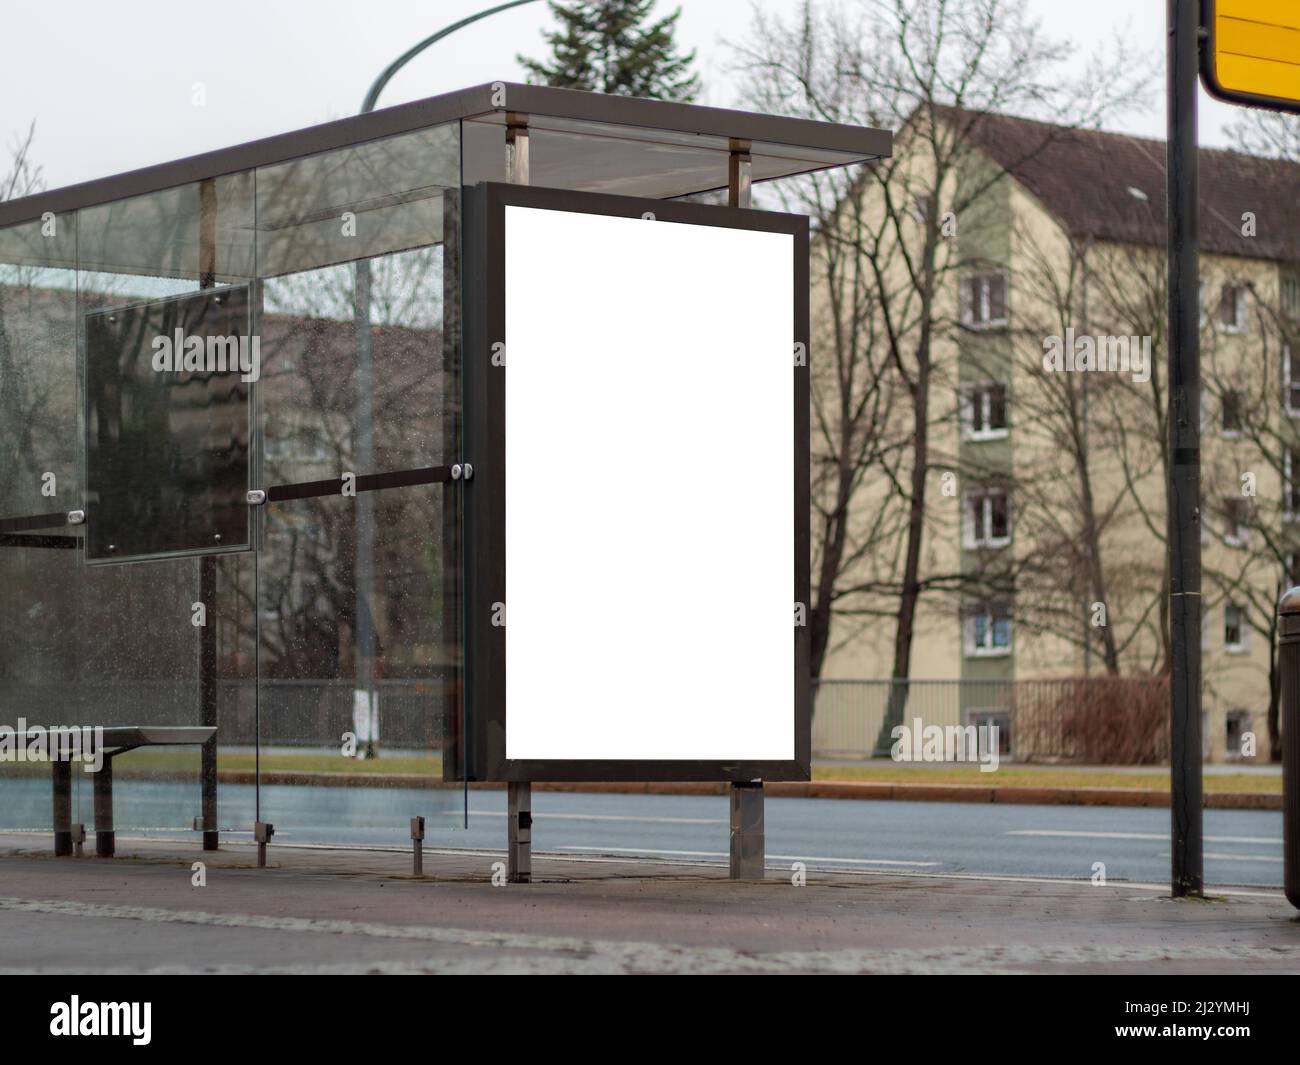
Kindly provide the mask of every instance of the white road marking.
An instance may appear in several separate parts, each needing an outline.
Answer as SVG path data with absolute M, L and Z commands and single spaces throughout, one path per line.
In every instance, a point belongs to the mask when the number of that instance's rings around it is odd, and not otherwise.
M 589 821 L 606 822 L 624 822 L 654 824 L 715 825 L 728 823 L 725 819 L 705 818 L 634 816 L 626 815 L 605 815 L 549 812 L 543 813 L 533 812 L 533 822 L 549 820 Z M 469 810 L 469 816 L 501 818 L 509 817 L 507 811 L 491 811 Z
M 1053 830 L 1023 829 L 1006 831 L 1005 835 L 1018 836 L 1146 840 L 1160 842 L 1169 841 L 1169 833 L 1108 832 L 1102 831 Z M 1260 837 L 1204 836 L 1205 842 L 1256 844 L 1281 846 L 1283 841 L 1279 838 Z
M 1222 852 L 1204 852 L 1203 857 L 1218 860 L 1253 862 L 1282 863 L 1283 858 L 1279 856 L 1250 855 Z M 1170 858 L 1170 852 L 1164 852 L 1160 854 L 1160 858 Z
M 827 863 L 877 866 L 881 865 L 915 867 L 935 867 L 943 863 L 936 862 L 883 859 L 840 858 L 820 856 L 787 856 L 771 854 L 766 856 L 768 861 L 796 861 L 808 863 Z M 725 852 L 698 851 L 644 848 L 625 848 L 575 845 L 558 847 L 559 850 L 635 855 L 661 855 L 706 858 L 726 858 L 730 856 Z

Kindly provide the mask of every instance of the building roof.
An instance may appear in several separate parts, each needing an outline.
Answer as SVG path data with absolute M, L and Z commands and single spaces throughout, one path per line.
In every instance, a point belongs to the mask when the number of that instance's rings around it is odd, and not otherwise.
M 1035 195 L 1072 236 L 1163 246 L 1166 226 L 1165 141 L 1116 133 L 1068 128 L 1043 122 L 988 113 L 955 112 L 967 126 L 971 141 Z M 1200 232 L 1202 252 L 1300 263 L 1300 164 L 1229 151 L 1204 149 L 1200 151 Z M 1257 236 L 1243 236 L 1243 213 L 1255 213 Z

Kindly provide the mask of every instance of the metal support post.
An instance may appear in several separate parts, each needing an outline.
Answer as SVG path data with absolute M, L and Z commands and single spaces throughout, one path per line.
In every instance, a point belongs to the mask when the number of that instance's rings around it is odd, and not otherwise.
M 71 819 L 72 815 L 71 792 L 72 763 L 65 759 L 55 759 L 52 763 L 54 851 L 56 856 L 65 856 L 73 854 Z
M 1300 588 L 1292 588 L 1282 597 L 1279 608 L 1280 632 L 1279 663 L 1281 678 L 1281 737 L 1283 772 L 1283 879 L 1285 895 L 1293 906 L 1300 908 Z
M 257 845 L 257 864 L 260 869 L 266 867 L 267 847 L 274 833 L 273 824 L 257 821 L 254 826 L 255 830 L 254 834 Z
M 97 857 L 112 857 L 115 853 L 115 835 L 113 811 L 113 770 L 111 757 L 105 756 L 101 768 L 93 774 L 93 799 Z
M 509 782 L 508 787 L 508 833 L 507 878 L 510 883 L 529 883 L 531 879 L 531 784 L 527 782 Z
M 526 116 L 508 112 L 506 137 L 507 149 L 507 170 L 509 184 L 530 185 L 530 164 L 529 133 Z
M 204 603 L 207 612 L 206 625 L 200 629 L 200 723 L 205 726 L 218 726 L 217 649 L 217 559 L 211 555 L 200 558 L 200 601 Z M 219 838 L 217 827 L 217 740 L 215 731 L 213 736 L 202 744 L 201 751 L 201 792 L 202 848 L 205 852 L 218 850 Z
M 752 201 L 752 157 L 750 153 L 751 142 L 733 139 L 730 143 L 730 152 L 728 170 L 728 206 L 750 209 Z
M 735 880 L 763 880 L 765 860 L 764 794 L 761 780 L 730 784 L 730 849 L 729 876 Z M 751 144 L 747 141 L 732 139 L 728 167 L 728 206 L 747 209 L 752 206 L 752 167 Z
M 531 782 L 509 782 L 508 787 L 508 823 L 507 878 L 509 883 L 529 883 L 531 879 Z M 512 184 L 527 185 L 530 180 L 530 141 L 526 115 L 508 113 L 506 134 L 508 179 Z
M 217 643 L 217 558 L 206 554 L 199 561 L 199 598 L 206 610 L 206 622 L 199 634 L 200 723 L 205 726 L 218 726 Z M 216 286 L 217 254 L 216 240 L 218 206 L 216 179 L 201 181 L 199 188 L 199 227 L 200 289 L 210 289 Z M 215 734 L 202 745 L 200 772 L 202 829 L 202 847 L 205 852 L 218 850 L 217 811 L 217 739 Z
M 733 782 L 730 787 L 730 850 L 729 877 L 734 880 L 760 880 L 764 879 L 765 855 L 764 795 L 762 781 Z
M 423 841 L 425 837 L 425 819 L 421 816 L 411 817 L 410 824 L 410 833 L 413 844 L 413 876 L 423 876 Z
M 1202 629 L 1200 515 L 1200 335 L 1197 124 L 1199 4 L 1196 0 L 1168 0 L 1167 110 L 1168 335 L 1170 339 L 1167 407 L 1169 471 L 1167 518 L 1170 582 L 1171 707 L 1171 896 L 1203 895 L 1203 809 L 1201 691 L 1201 651 Z

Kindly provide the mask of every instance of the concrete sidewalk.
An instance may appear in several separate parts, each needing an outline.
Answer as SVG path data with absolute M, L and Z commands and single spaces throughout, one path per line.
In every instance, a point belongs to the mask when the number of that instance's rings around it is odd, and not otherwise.
M 210 854 L 171 843 L 120 839 L 118 859 L 52 858 L 45 837 L 0 835 L 0 972 L 89 972 L 708 973 L 712 972 L 1037 973 L 1300 973 L 1300 924 L 1279 891 L 1234 892 L 1211 901 L 1170 901 L 1157 886 L 1018 879 L 956 878 L 810 872 L 806 887 L 792 886 L 789 869 L 772 869 L 763 883 L 731 883 L 720 866 L 535 855 L 533 885 L 492 886 L 495 852 L 426 851 L 425 879 L 411 877 L 409 853 L 272 846 L 269 868 L 256 869 L 254 848 L 237 844 Z M 191 886 L 197 861 L 206 865 L 206 887 Z

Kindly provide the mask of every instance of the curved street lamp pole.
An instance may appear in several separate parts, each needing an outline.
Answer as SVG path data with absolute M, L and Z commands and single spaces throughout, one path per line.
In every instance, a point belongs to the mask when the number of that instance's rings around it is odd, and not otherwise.
M 374 110 L 379 95 L 394 75 L 407 63 L 433 44 L 470 24 L 499 12 L 529 3 L 537 2 L 537 0 L 511 0 L 511 1 L 474 14 L 444 28 L 411 48 L 386 68 L 371 86 L 362 105 L 360 113 L 368 113 Z
M 371 604 L 374 581 L 374 505 L 367 493 L 356 496 L 354 575 L 355 601 L 354 606 L 355 688 L 365 696 L 366 736 L 365 756 L 370 759 L 377 755 L 376 733 L 378 721 L 373 672 L 376 644 Z M 371 294 L 371 272 L 369 259 L 356 261 L 354 300 L 354 316 L 357 344 L 357 381 L 355 469 L 359 472 L 373 472 L 373 382 L 370 310 Z M 405 65 L 432 45 L 471 24 L 491 15 L 538 0 L 511 0 L 456 21 L 423 40 L 401 55 L 382 72 L 367 92 L 360 111 L 362 115 L 373 111 L 379 96 L 388 83 Z

